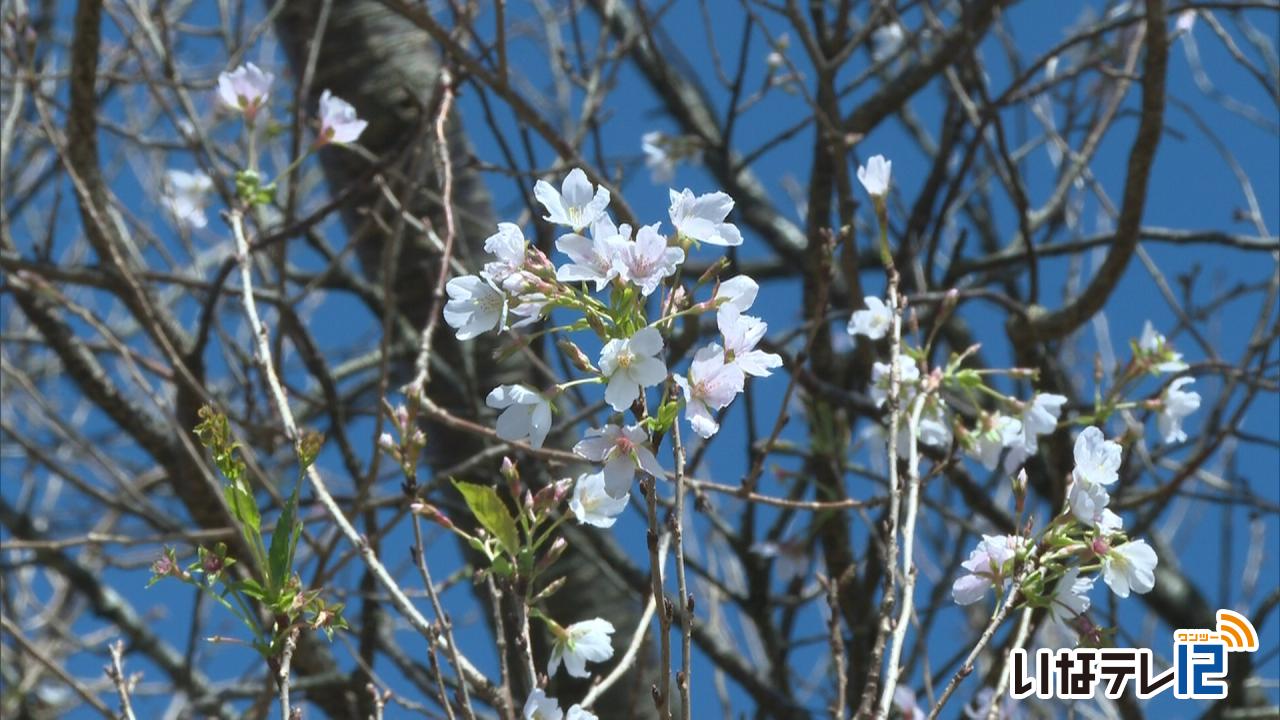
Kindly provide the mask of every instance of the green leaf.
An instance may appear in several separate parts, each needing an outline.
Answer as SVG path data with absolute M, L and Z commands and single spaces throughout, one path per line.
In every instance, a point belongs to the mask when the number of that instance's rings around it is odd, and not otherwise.
M 296 519 L 296 512 L 301 478 L 295 485 L 292 494 L 285 504 L 272 537 L 268 557 L 268 584 L 273 596 L 292 574 L 292 567 L 297 540 L 300 533 L 301 525 Z
M 501 545 L 508 553 L 515 555 L 518 551 L 520 541 L 515 521 L 493 487 L 455 481 L 453 483 L 463 497 L 472 513 L 483 527 L 495 536 Z
M 260 532 L 260 516 L 255 500 L 243 485 L 237 482 L 228 485 L 224 491 L 229 508 L 235 517 L 255 533 Z

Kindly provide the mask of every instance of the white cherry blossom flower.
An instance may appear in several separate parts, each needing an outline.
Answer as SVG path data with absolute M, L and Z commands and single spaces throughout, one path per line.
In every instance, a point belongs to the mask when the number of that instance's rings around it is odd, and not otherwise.
M 369 124 L 358 117 L 355 108 L 344 100 L 335 96 L 327 89 L 322 92 L 319 102 L 320 128 L 317 140 L 318 145 L 333 143 L 345 144 L 355 142 Z
M 716 344 L 712 344 L 696 352 L 687 377 L 676 375 L 673 380 L 682 388 L 686 404 L 686 418 L 695 432 L 704 438 L 709 438 L 718 431 L 719 427 L 713 412 L 726 407 L 743 390 L 745 379 L 742 369 L 735 364 L 725 364 L 723 348 Z
M 569 708 L 565 716 L 565 720 L 599 720 L 596 715 L 584 709 L 580 705 L 576 704 Z
M 893 696 L 893 705 L 900 713 L 901 720 L 922 720 L 927 714 L 917 703 L 915 692 L 909 687 L 899 684 L 895 689 Z
M 1176 32 L 1179 34 L 1186 34 L 1191 32 L 1195 25 L 1197 18 L 1197 11 L 1193 9 L 1181 11 L 1177 17 L 1175 25 Z
M 1171 344 L 1167 342 L 1165 336 L 1156 331 L 1151 321 L 1147 320 L 1144 324 L 1144 328 L 1139 340 L 1139 349 L 1156 361 L 1154 367 L 1158 372 L 1175 373 L 1187 369 L 1187 364 L 1182 361 L 1182 354 L 1175 351 Z
M 449 299 L 443 310 L 444 320 L 455 329 L 459 340 L 469 340 L 503 323 L 507 305 L 506 295 L 500 291 L 486 277 L 473 275 L 452 278 L 445 286 Z
M 744 313 L 752 306 L 758 294 L 759 286 L 755 280 L 745 275 L 738 275 L 719 283 L 714 299 L 720 307 L 731 306 Z
M 1058 420 L 1061 414 L 1062 406 L 1068 399 L 1063 395 L 1043 393 L 1035 395 L 1025 409 L 1022 416 L 1023 434 L 1023 443 L 1028 454 L 1033 454 L 1037 451 L 1038 436 L 1052 433 L 1056 429 Z
M 669 190 L 670 200 L 669 215 L 678 235 L 702 243 L 723 246 L 737 246 L 742 244 L 743 238 L 737 227 L 724 221 L 734 205 L 733 199 L 724 192 L 715 192 L 696 196 L 687 188 L 680 192 Z
M 523 290 L 528 283 L 523 273 L 526 258 L 527 242 L 520 227 L 513 223 L 498 223 L 498 231 L 486 238 L 483 250 L 497 258 L 484 264 L 484 275 L 508 292 L 517 293 Z
M 1073 567 L 1063 574 L 1056 587 L 1048 609 L 1051 620 L 1061 633 L 1068 637 L 1079 637 L 1072 627 L 1076 619 L 1087 611 L 1091 605 L 1090 595 L 1096 579 L 1092 577 L 1081 578 L 1079 568 Z
M 564 720 L 564 715 L 559 706 L 556 698 L 547 697 L 543 689 L 534 689 L 529 696 L 522 710 L 522 720 Z
M 994 470 L 1004 450 L 1022 442 L 1023 434 L 1022 422 L 1016 418 L 1003 415 L 998 415 L 991 419 L 990 427 L 976 433 L 975 444 L 972 453 L 987 470 Z
M 673 274 L 680 263 L 684 261 L 684 251 L 678 247 L 669 247 L 666 238 L 658 232 L 658 224 L 640 227 L 634 241 L 620 243 L 615 262 L 616 270 L 622 279 L 639 287 L 644 296 L 650 295 L 658 286 L 664 278 Z
M 891 161 L 886 160 L 882 155 L 875 155 L 869 159 L 866 166 L 858 166 L 857 177 L 866 190 L 868 194 L 874 198 L 883 198 L 887 193 L 890 185 L 891 175 Z
M 165 172 L 161 200 L 164 206 L 173 216 L 176 221 L 193 228 L 204 228 L 207 224 L 205 209 L 207 196 L 213 188 L 213 183 L 210 177 L 202 172 L 189 172 L 171 169 Z
M 218 98 L 221 104 L 230 111 L 243 113 L 247 120 L 252 122 L 269 97 L 270 88 L 275 76 L 262 70 L 252 63 L 246 63 L 232 71 L 220 73 L 218 79 Z
M 877 29 L 872 35 L 872 57 L 874 62 L 880 62 L 896 55 L 904 44 L 905 34 L 902 25 L 896 22 L 892 22 Z
M 541 293 L 530 293 L 519 297 L 517 304 L 509 309 L 509 314 L 522 319 L 510 324 L 510 329 L 516 329 L 534 323 L 540 319 L 547 303 L 547 297 Z
M 1155 583 L 1154 570 L 1159 561 L 1153 549 L 1144 540 L 1138 539 L 1110 549 L 1101 559 L 1101 571 L 1104 581 L 1119 598 L 1127 598 L 1131 591 L 1140 594 L 1145 594 L 1153 588 Z
M 953 440 L 953 434 L 950 421 L 943 405 L 930 403 L 922 414 L 917 430 L 917 439 L 920 445 L 935 448 L 948 448 Z M 897 452 L 899 457 L 905 460 L 909 458 L 911 441 L 909 423 L 904 420 L 899 426 L 898 435 Z
M 590 226 L 605 212 L 610 200 L 610 191 L 602 185 L 594 190 L 585 172 L 578 167 L 568 173 L 559 191 L 545 181 L 539 180 L 535 185 L 534 191 L 536 199 L 542 204 L 549 214 L 543 218 L 552 223 L 569 226 L 579 233 L 585 228 Z
M 646 132 L 642 137 L 642 150 L 644 155 L 646 167 L 650 170 L 651 181 L 656 184 L 662 184 L 670 182 L 675 176 L 675 160 L 667 149 L 666 137 L 663 133 L 656 131 Z
M 1110 497 L 1108 492 L 1100 485 L 1081 482 L 1072 482 L 1068 492 L 1068 504 L 1073 515 L 1082 523 L 1096 528 L 1104 534 L 1118 532 L 1122 526 L 1122 519 L 1108 508 Z
M 630 240 L 631 230 L 629 225 L 624 224 L 618 228 L 605 213 L 591 227 L 591 239 L 575 233 L 562 236 L 556 241 L 556 248 L 568 256 L 572 262 L 557 268 L 556 279 L 562 282 L 595 282 L 597 292 L 603 290 L 612 279 L 618 276 L 619 270 L 616 264 L 622 245 Z
M 599 362 L 602 375 L 608 379 L 605 399 L 615 411 L 622 412 L 640 395 L 643 389 L 662 382 L 667 376 L 666 365 L 656 356 L 663 350 L 663 339 L 655 328 L 648 327 L 640 330 L 630 338 L 609 340 L 602 349 Z
M 597 472 L 580 476 L 575 485 L 569 504 L 570 509 L 579 522 L 602 528 L 610 528 L 616 521 L 616 517 L 626 508 L 629 498 L 625 492 L 616 497 L 608 492 L 604 473 Z
M 574 677 L 585 678 L 590 676 L 585 666 L 587 662 L 602 662 L 608 660 L 613 654 L 610 637 L 614 632 L 614 626 L 604 619 L 597 618 L 572 624 L 563 630 L 563 635 L 556 638 L 552 648 L 547 668 L 547 675 L 553 677 L 562 661 L 569 675 Z
M 1195 380 L 1190 377 L 1181 377 L 1172 381 L 1165 391 L 1162 399 L 1163 407 L 1157 421 L 1160 434 L 1165 444 L 1186 441 L 1187 436 L 1182 427 L 1183 419 L 1198 409 L 1201 402 L 1201 396 L 1193 391 L 1189 392 L 1181 389 Z
M 601 428 L 588 430 L 583 439 L 574 446 L 573 452 L 588 460 L 604 464 L 603 475 L 606 489 L 614 497 L 626 497 L 636 470 L 640 470 L 656 478 L 664 477 L 665 473 L 652 451 L 648 447 L 649 438 L 641 425 L 637 424 L 625 427 L 614 424 L 608 424 Z
M 498 417 L 495 429 L 499 438 L 511 442 L 526 440 L 531 447 L 540 449 L 550 429 L 552 416 L 549 402 L 539 394 L 520 385 L 502 385 L 490 392 L 486 399 L 486 403 L 489 407 L 503 411 Z
M 717 312 L 717 323 L 724 340 L 726 362 L 736 364 L 748 375 L 759 377 L 768 377 L 772 369 L 783 365 L 779 355 L 755 349 L 767 330 L 767 324 L 762 319 L 751 316 L 741 315 L 737 308 L 732 305 L 726 305 Z
M 1076 439 L 1074 446 L 1074 461 L 1073 478 L 1075 482 L 1087 485 L 1110 485 L 1118 480 L 1118 473 L 1122 460 L 1122 450 L 1119 444 L 1105 439 L 1100 429 L 1091 426 L 1084 429 Z
M 846 331 L 852 336 L 863 335 L 874 341 L 882 339 L 892 326 L 893 314 L 890 308 L 880 298 L 867 295 L 864 299 L 865 309 L 856 311 L 852 314 Z
M 1019 537 L 1005 535 L 995 536 L 983 535 L 983 539 L 961 565 L 970 572 L 954 581 L 952 591 L 954 601 L 960 605 L 968 605 L 978 601 L 994 586 L 1003 587 L 1012 569 L 1012 562 L 1022 541 Z
M 891 382 L 891 367 L 889 363 L 874 362 L 872 370 L 872 381 L 869 393 L 877 407 L 882 407 L 888 398 Z M 919 381 L 920 372 L 914 359 L 907 355 L 901 353 L 897 358 L 896 363 L 898 367 L 901 387 L 906 390 L 909 398 L 911 387 Z

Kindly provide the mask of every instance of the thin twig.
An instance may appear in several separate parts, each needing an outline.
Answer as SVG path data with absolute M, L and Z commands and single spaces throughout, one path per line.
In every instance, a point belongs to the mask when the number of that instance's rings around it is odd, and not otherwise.
M 133 683 L 125 676 L 123 666 L 124 640 L 117 640 L 109 645 L 111 663 L 106 669 L 108 677 L 112 680 L 120 700 L 123 720 L 136 720 L 130 697 L 131 688 Z
M 580 704 L 582 708 L 589 709 L 606 692 L 621 679 L 635 662 L 648 632 L 649 626 L 657 606 L 655 597 L 651 594 L 626 651 L 610 673 L 602 680 L 591 688 Z M 659 542 L 659 562 L 664 564 L 670 544 L 670 535 L 663 535 Z

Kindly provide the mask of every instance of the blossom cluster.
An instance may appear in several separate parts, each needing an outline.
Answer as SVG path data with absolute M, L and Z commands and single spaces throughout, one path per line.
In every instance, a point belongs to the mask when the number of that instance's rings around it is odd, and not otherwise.
M 1118 443 L 1105 439 L 1101 430 L 1089 425 L 1077 436 L 1074 446 L 1074 462 L 1066 508 L 1037 541 L 1022 535 L 985 535 L 961 566 L 968 572 L 953 582 L 952 593 L 955 602 L 965 605 L 980 601 L 991 588 L 1003 597 L 1014 582 L 1029 605 L 1046 608 L 1053 623 L 1065 637 L 1085 637 L 1096 642 L 1096 629 L 1084 614 L 1091 606 L 1090 594 L 1097 578 L 1087 574 L 1096 570 L 1109 588 L 1120 598 L 1127 598 L 1132 591 L 1144 595 L 1154 587 L 1157 555 L 1144 539 L 1126 539 L 1121 518 L 1107 507 L 1110 498 L 1106 488 L 1118 481 L 1123 451 Z
M 216 102 L 222 110 L 242 117 L 251 137 L 261 116 L 267 109 L 275 76 L 252 63 L 246 63 L 232 70 L 220 73 L 217 79 Z M 213 179 L 203 172 L 171 169 L 165 172 L 161 199 L 163 206 L 179 225 L 195 229 L 204 228 L 207 224 L 205 209 L 214 186 Z M 316 118 L 316 137 L 307 154 L 329 144 L 348 144 L 356 142 L 369 123 L 360 118 L 352 105 L 325 89 L 320 96 Z M 268 199 L 273 183 L 262 183 L 256 179 L 256 158 L 251 155 L 247 168 L 237 173 L 237 188 L 240 199 L 253 203 Z M 269 191 L 266 195 L 244 192 L 245 189 Z M 296 159 L 291 167 L 296 167 L 307 155 Z M 247 185 L 242 180 L 250 176 L 255 179 Z
M 659 222 L 638 227 L 616 223 L 609 213 L 610 191 L 593 183 L 582 169 L 572 169 L 558 188 L 540 179 L 533 194 L 545 210 L 544 221 L 566 228 L 554 244 L 565 260 L 557 264 L 529 243 L 519 225 L 503 222 L 483 244 L 489 259 L 478 273 L 452 278 L 445 287 L 449 298 L 442 315 L 461 341 L 492 331 L 511 331 L 546 319 L 557 309 L 575 317 L 551 331 L 592 330 L 602 345 L 594 362 L 571 340 L 561 344 L 585 376 L 539 391 L 520 385 L 503 385 L 491 391 L 486 404 L 500 412 L 494 431 L 499 438 L 540 449 L 552 427 L 554 397 L 570 385 L 604 384 L 604 400 L 617 420 L 588 430 L 572 450 L 601 469 L 581 475 L 574 492 L 573 509 L 580 521 L 607 528 L 623 507 L 636 472 L 662 479 L 666 474 L 650 446 L 664 412 L 647 412 L 647 389 L 663 385 L 661 407 L 673 414 L 682 403 L 691 429 L 705 439 L 719 431 L 718 416 L 744 389 L 747 376 L 766 377 L 783 362 L 778 355 L 759 349 L 768 327 L 762 319 L 747 314 L 760 288 L 750 277 L 738 276 L 717 284 L 710 299 L 695 304 L 678 278 L 689 249 L 695 245 L 736 246 L 744 242 L 739 228 L 726 220 L 735 203 L 727 194 L 671 190 L 668 217 L 673 230 L 668 236 Z M 668 368 L 664 335 L 677 317 L 714 312 L 719 339 L 695 351 L 685 373 Z M 653 305 L 657 307 L 658 319 L 648 319 Z M 635 422 L 626 421 L 627 411 L 633 411 Z M 607 302 L 595 296 L 607 293 Z
M 1134 347 L 1133 360 L 1119 373 L 1105 398 L 1101 392 L 1093 413 L 1074 420 L 1085 427 L 1074 440 L 1074 463 L 1064 508 L 1038 539 L 1028 534 L 985 535 L 961 566 L 966 572 L 952 583 L 952 597 L 960 606 L 979 602 L 991 589 L 1004 598 L 1016 582 L 1019 602 L 1047 609 L 1054 624 L 1066 635 L 1096 639 L 1097 630 L 1085 617 L 1097 573 L 1119 598 L 1149 592 L 1155 585 L 1156 552 L 1143 540 L 1126 538 L 1121 517 L 1111 510 L 1108 488 L 1118 481 L 1122 460 L 1122 445 L 1106 438 L 1099 426 L 1113 411 L 1141 407 L 1157 411 L 1157 429 L 1166 444 L 1186 441 L 1183 420 L 1200 406 L 1200 395 L 1186 389 L 1194 380 L 1185 376 L 1173 378 L 1156 398 L 1143 402 L 1125 401 L 1124 395 L 1141 376 L 1183 372 L 1189 368 L 1172 346 L 1148 321 Z M 967 352 L 955 355 L 943 366 L 924 373 L 929 348 L 914 348 L 903 338 L 898 356 L 873 364 L 869 396 L 878 408 L 893 402 L 913 416 L 913 422 L 901 424 L 897 445 L 904 458 L 915 443 L 946 453 L 957 439 L 962 450 L 989 471 L 1001 467 L 1006 474 L 1020 473 L 1014 484 L 1021 516 L 1026 488 L 1025 462 L 1037 453 L 1039 438 L 1058 431 L 1067 397 L 1052 393 L 1036 393 L 1028 400 L 1014 399 L 988 385 L 984 373 L 962 367 Z M 847 333 L 874 343 L 893 333 L 899 311 L 891 302 L 869 295 L 849 319 Z M 858 170 L 858 178 L 874 202 L 882 234 L 882 251 L 886 246 L 885 198 L 891 186 L 891 163 L 878 155 Z M 951 409 L 948 397 L 964 399 L 964 414 Z M 951 293 L 943 307 L 944 316 L 954 305 L 956 294 Z M 904 713 L 914 702 L 904 694 L 899 700 Z M 1014 378 L 1033 377 L 1033 371 L 1009 371 Z

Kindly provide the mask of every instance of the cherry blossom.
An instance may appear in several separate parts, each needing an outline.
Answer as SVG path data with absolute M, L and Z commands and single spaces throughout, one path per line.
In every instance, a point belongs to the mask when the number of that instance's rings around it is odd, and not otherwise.
M 531 324 L 541 319 L 548 300 L 545 294 L 539 293 L 530 293 L 517 297 L 517 304 L 509 308 L 509 316 L 514 316 L 521 319 L 509 324 L 508 329 L 517 329 Z
M 946 448 L 950 446 L 954 436 L 944 406 L 939 403 L 930 403 L 923 412 L 917 428 L 916 440 L 923 446 L 937 448 Z M 898 456 L 903 459 L 908 459 L 911 448 L 910 424 L 905 421 L 899 424 L 897 450 Z
M 1154 369 L 1160 372 L 1175 373 L 1187 369 L 1187 364 L 1182 361 L 1182 355 L 1174 350 L 1163 335 L 1156 331 L 1151 321 L 1147 319 L 1139 340 L 1139 349 L 1146 355 L 1155 361 Z
M 917 703 L 915 692 L 909 687 L 902 685 L 897 685 L 893 695 L 893 705 L 898 711 L 902 720 L 920 720 L 928 714 Z
M 170 169 L 165 172 L 161 200 L 164 206 L 173 216 L 177 222 L 197 229 L 207 226 L 207 219 L 204 211 L 207 196 L 213 188 L 213 181 L 205 173 Z
M 563 235 L 556 242 L 556 248 L 568 256 L 572 262 L 559 267 L 556 272 L 556 279 L 562 282 L 595 282 L 597 292 L 601 291 L 619 272 L 616 262 L 622 245 L 628 242 L 632 231 L 629 225 L 624 224 L 617 228 L 606 213 L 591 225 L 591 239 L 575 233 Z
M 903 45 L 905 38 L 903 27 L 898 22 L 892 22 L 877 29 L 872 35 L 872 57 L 875 62 L 881 62 L 897 54 Z
M 243 113 L 247 121 L 252 122 L 269 97 L 270 86 L 274 80 L 274 75 L 263 71 L 252 63 L 246 63 L 232 71 L 219 73 L 217 95 L 221 104 L 230 111 Z
M 727 406 L 744 387 L 745 378 L 742 368 L 732 363 L 725 364 L 723 348 L 715 343 L 699 350 L 691 363 L 687 377 L 676 375 L 673 380 L 682 388 L 686 405 L 686 418 L 695 432 L 703 438 L 709 438 L 718 431 L 719 425 L 712 413 Z
M 498 290 L 488 278 L 475 275 L 452 278 L 445 286 L 449 299 L 443 310 L 444 320 L 455 329 L 459 340 L 469 340 L 503 323 L 507 305 L 506 295 Z
M 759 286 L 755 280 L 745 275 L 738 275 L 719 283 L 714 300 L 720 307 L 731 306 L 744 313 L 752 306 L 758 294 Z
M 316 145 L 331 143 L 345 144 L 355 142 L 369 124 L 358 117 L 355 108 L 349 103 L 335 96 L 327 89 L 322 92 L 319 102 L 320 128 Z
M 484 275 L 508 292 L 515 293 L 521 292 L 528 285 L 528 280 L 523 271 L 526 261 L 527 242 L 520 227 L 513 223 L 498 223 L 498 231 L 486 238 L 483 249 L 497 259 L 484 263 Z
M 1109 494 L 1101 485 L 1084 482 L 1072 482 L 1068 492 L 1068 504 L 1072 513 L 1080 522 L 1096 528 L 1105 535 L 1117 532 L 1122 528 L 1122 521 L 1120 517 L 1107 508 L 1110 498 Z
M 643 389 L 662 382 L 667 376 L 666 365 L 656 356 L 663 350 L 663 339 L 655 328 L 643 328 L 630 338 L 609 340 L 602 349 L 599 361 L 601 372 L 607 379 L 606 400 L 615 411 L 622 412 L 640 395 Z
M 1195 381 L 1191 377 L 1181 377 L 1172 381 L 1163 394 L 1162 403 L 1162 410 L 1157 420 L 1159 430 L 1165 444 L 1186 441 L 1187 436 L 1182 427 L 1183 419 L 1198 409 L 1202 400 L 1198 393 L 1185 391 L 1181 389 Z
M 887 194 L 890 184 L 892 163 L 880 155 L 875 155 L 869 159 L 866 166 L 858 166 L 857 177 L 866 190 L 868 194 L 874 198 L 882 198 Z
M 610 528 L 616 521 L 616 517 L 626 508 L 629 498 L 625 492 L 616 497 L 608 492 L 604 473 L 598 472 L 580 476 L 575 484 L 573 493 L 569 502 L 569 507 L 579 522 L 602 528 Z
M 1075 467 L 1073 471 L 1074 482 L 1092 485 L 1110 485 L 1118 480 L 1118 473 L 1122 460 L 1122 450 L 1119 444 L 1105 439 L 1100 429 L 1091 426 L 1084 429 L 1076 439 L 1074 446 L 1074 455 Z
M 882 407 L 888 398 L 891 378 L 889 363 L 875 362 L 872 369 L 872 381 L 869 393 L 873 401 L 877 407 Z M 911 386 L 919 381 L 920 374 L 916 361 L 906 354 L 900 354 L 895 361 L 898 366 L 901 388 L 909 390 Z
M 990 419 L 989 426 L 975 434 L 975 443 L 972 453 L 987 470 L 994 470 L 1003 451 L 1022 442 L 1023 434 L 1022 422 L 1016 418 L 1003 415 L 998 415 Z
M 638 424 L 625 427 L 609 423 L 602 428 L 588 430 L 584 438 L 574 446 L 573 452 L 586 459 L 604 464 L 603 474 L 606 489 L 614 497 L 626 497 L 636 470 L 640 470 L 656 478 L 663 477 L 665 473 L 651 450 L 647 446 L 649 439 L 642 426 Z
M 536 198 L 544 207 L 549 214 L 543 218 L 552 223 L 569 226 L 579 233 L 585 228 L 590 226 L 605 212 L 610 200 L 610 191 L 602 185 L 594 190 L 585 172 L 578 167 L 569 172 L 558 191 L 546 181 L 540 180 L 535 183 L 534 193 Z
M 547 697 L 543 689 L 534 689 L 527 699 L 522 711 L 522 720 L 564 720 L 564 715 L 556 699 Z
M 726 305 L 717 312 L 717 325 L 723 337 L 727 363 L 737 364 L 745 374 L 760 377 L 771 376 L 771 370 L 783 364 L 779 355 L 755 349 L 767 330 L 767 324 L 762 319 L 751 316 L 741 315 L 738 309 L 732 305 Z
M 1081 578 L 1079 567 L 1072 567 L 1063 574 L 1055 588 L 1048 610 L 1052 622 L 1064 636 L 1079 637 L 1073 630 L 1076 619 L 1085 613 L 1091 605 L 1089 595 L 1095 583 L 1095 578 L 1089 577 Z
M 883 339 L 891 327 L 893 318 L 892 310 L 880 298 L 873 296 L 868 296 L 864 298 L 865 309 L 856 311 L 852 315 L 848 324 L 847 331 L 851 336 L 863 335 L 874 341 Z
M 644 296 L 650 295 L 658 286 L 664 278 L 673 274 L 678 266 L 685 258 L 684 252 L 681 248 L 668 246 L 666 239 L 658 231 L 657 223 L 639 228 L 634 241 L 620 243 L 615 262 L 616 270 L 622 279 L 639 287 Z
M 724 192 L 715 192 L 696 196 L 687 188 L 681 191 L 670 190 L 669 216 L 679 236 L 707 244 L 723 246 L 737 246 L 742 244 L 743 238 L 737 227 L 724 221 L 734 205 L 733 199 Z
M 1197 11 L 1193 9 L 1185 10 L 1178 14 L 1175 25 L 1175 29 L 1178 34 L 1186 34 L 1191 32 L 1195 25 L 1197 18 Z
M 1064 395 L 1042 393 L 1034 396 L 1024 409 L 1022 417 L 1023 435 L 1023 444 L 1028 454 L 1034 454 L 1037 449 L 1037 440 L 1038 436 L 1052 433 L 1056 429 L 1063 405 L 1067 399 Z
M 1119 598 L 1127 598 L 1131 591 L 1141 594 L 1149 592 L 1155 585 L 1154 569 L 1158 563 L 1158 559 L 1153 549 L 1143 540 L 1138 539 L 1110 549 L 1101 557 L 1101 572 L 1104 581 Z
M 585 678 L 590 676 L 585 666 L 587 662 L 602 662 L 608 660 L 613 654 L 610 637 L 615 631 L 612 624 L 600 617 L 572 624 L 560 632 L 556 638 L 552 648 L 546 674 L 553 677 L 562 661 L 568 674 L 574 677 Z
M 580 705 L 576 704 L 569 708 L 565 716 L 565 720 L 599 720 L 596 715 L 584 709 Z
M 646 132 L 642 137 L 642 149 L 645 159 L 645 165 L 650 171 L 651 181 L 656 184 L 671 182 L 675 174 L 675 158 L 668 152 L 666 137 L 663 133 L 656 131 Z
M 994 586 L 1003 586 L 1012 570 L 1012 562 L 1022 542 L 1021 538 L 1005 535 L 995 536 L 983 535 L 983 539 L 961 565 L 970 572 L 954 581 L 952 591 L 954 601 L 961 605 L 968 605 L 978 601 L 985 595 L 988 589 Z
M 531 447 L 540 449 L 550 429 L 552 416 L 549 402 L 539 394 L 520 385 L 502 385 L 490 392 L 486 399 L 486 406 L 503 411 L 498 417 L 495 430 L 499 438 L 511 442 L 527 440 Z

